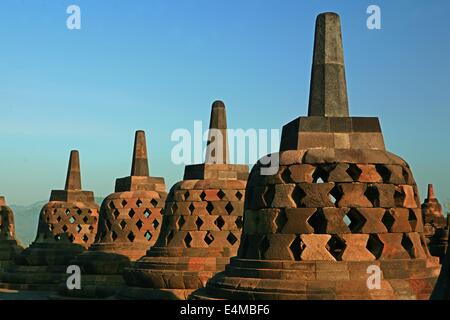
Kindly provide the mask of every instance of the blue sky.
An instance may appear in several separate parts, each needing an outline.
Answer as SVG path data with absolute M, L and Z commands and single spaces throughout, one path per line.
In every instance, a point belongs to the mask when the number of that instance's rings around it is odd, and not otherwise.
M 165 176 L 168 187 L 182 178 L 183 166 L 174 166 L 169 157 L 174 144 L 169 137 L 176 128 L 192 129 L 194 120 L 209 121 L 210 104 L 216 99 L 223 99 L 227 105 L 229 126 L 237 128 L 278 129 L 294 118 L 307 112 L 315 16 L 322 11 L 335 11 L 341 14 L 351 114 L 357 116 L 379 116 L 388 149 L 404 158 L 410 163 L 422 192 L 426 191 L 426 184 L 432 182 L 442 203 L 450 196 L 450 149 L 448 140 L 450 136 L 450 22 L 448 18 L 450 3 L 446 0 L 347 1 L 203 0 L 90 0 L 2 0 L 0 15 L 0 191 L 12 204 L 27 204 L 48 198 L 51 189 L 63 188 L 69 151 L 80 149 L 83 187 L 103 197 L 112 192 L 115 178 L 129 175 L 134 130 L 146 130 L 152 176 Z M 366 9 L 371 4 L 379 5 L 382 13 L 382 30 L 368 30 Z M 66 29 L 67 8 L 72 3 L 81 7 L 82 30 Z

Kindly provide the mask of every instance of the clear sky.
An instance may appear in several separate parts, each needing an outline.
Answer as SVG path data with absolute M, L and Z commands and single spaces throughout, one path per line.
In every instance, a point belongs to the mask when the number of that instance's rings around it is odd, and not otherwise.
M 432 182 L 442 203 L 450 197 L 450 18 L 449 0 L 343 1 L 301 0 L 70 0 L 2 0 L 0 6 L 0 191 L 11 204 L 28 204 L 49 198 L 50 190 L 63 188 L 70 149 L 80 149 L 83 187 L 103 197 L 112 192 L 115 178 L 129 175 L 134 130 L 146 130 L 152 176 L 165 176 L 168 187 L 182 178 L 183 167 L 172 164 L 170 156 L 174 144 L 169 137 L 176 128 L 192 129 L 195 120 L 208 121 L 211 103 L 220 98 L 227 104 L 229 126 L 236 128 L 278 129 L 294 118 L 307 112 L 315 16 L 322 11 L 335 11 L 341 14 L 351 115 L 380 117 L 388 149 L 404 158 L 410 163 L 423 196 L 428 182 Z M 371 3 L 380 6 L 382 15 L 382 30 L 369 30 L 366 26 L 367 8 Z M 81 30 L 68 30 L 66 9 L 71 3 L 81 7 Z

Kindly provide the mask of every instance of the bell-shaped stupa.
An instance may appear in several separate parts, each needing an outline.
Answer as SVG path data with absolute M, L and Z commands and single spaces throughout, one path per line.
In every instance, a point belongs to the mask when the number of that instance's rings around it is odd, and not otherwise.
M 123 178 L 116 179 L 115 192 L 104 199 L 100 209 L 99 228 L 95 242 L 88 251 L 76 257 L 71 263 L 80 267 L 83 278 L 81 290 L 69 290 L 64 282 L 61 284 L 58 295 L 51 298 L 106 298 L 114 296 L 119 289 L 125 284 L 122 275 L 123 268 L 129 265 L 133 261 L 145 255 L 146 251 L 155 243 L 160 231 L 162 222 L 162 213 L 167 195 L 164 177 L 149 177 L 149 170 L 146 140 L 144 131 L 137 131 L 135 135 L 134 149 L 132 163 L 131 175 Z
M 447 224 L 447 220 L 443 213 L 442 207 L 435 195 L 433 185 L 429 183 L 427 197 L 421 207 L 422 208 L 422 212 L 424 224 L 424 233 L 427 240 L 427 244 L 431 255 L 439 257 L 441 262 L 443 262 L 447 249 L 449 237 L 449 227 Z
M 79 159 L 79 151 L 71 151 L 66 182 L 65 190 L 52 190 L 49 203 L 45 204 L 40 213 L 36 240 L 16 258 L 16 265 L 6 271 L 2 279 L 7 288 L 21 290 L 35 290 L 44 291 L 55 290 L 61 281 L 65 281 L 67 277 L 66 271 L 70 261 L 78 254 L 87 249 L 94 240 L 97 230 L 99 208 L 95 201 L 93 192 L 82 190 Z
M 264 175 L 266 165 L 259 163 L 253 167 L 247 186 L 243 233 L 237 257 L 232 258 L 225 271 L 212 278 L 204 289 L 194 294 L 196 298 L 245 299 L 428 299 L 440 270 L 437 258 L 431 257 L 426 247 L 418 191 L 409 166 L 404 160 L 386 150 L 378 118 L 349 117 L 340 18 L 336 13 L 324 13 L 317 16 L 308 117 L 300 117 L 284 126 L 278 163 L 271 162 L 271 167 L 279 167 L 275 175 Z M 276 154 L 269 158 L 276 159 Z
M 229 164 L 227 136 L 227 123 L 225 105 L 220 101 L 215 101 L 212 107 L 209 134 L 205 160 L 203 164 L 185 166 L 184 180 L 175 184 L 170 191 L 165 207 L 161 233 L 155 245 L 148 251 L 146 255 L 124 271 L 124 276 L 127 286 L 121 293 L 121 297 L 136 299 L 186 299 L 192 291 L 204 286 L 207 280 L 216 273 L 223 270 L 230 258 L 236 254 L 241 236 L 243 208 L 248 169 L 248 165 Z
M 22 245 L 19 242 L 16 238 L 15 230 L 14 215 L 12 210 L 7 205 L 4 197 L 0 195 L 0 283 L 1 281 L 1 275 L 3 270 L 13 265 L 15 260 L 15 257 L 21 253 L 23 249 Z

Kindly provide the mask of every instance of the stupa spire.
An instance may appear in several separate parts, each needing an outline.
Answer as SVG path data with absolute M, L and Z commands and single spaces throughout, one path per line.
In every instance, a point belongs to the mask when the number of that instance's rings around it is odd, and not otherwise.
M 348 117 L 349 113 L 345 70 L 343 49 L 340 17 L 335 13 L 326 12 L 319 15 L 316 20 L 315 40 L 311 79 L 310 94 L 308 116 L 337 117 Z
M 70 156 L 68 168 L 66 181 L 65 190 L 81 190 L 81 176 L 80 171 L 79 152 L 76 150 L 72 150 L 70 154 Z
M 437 198 L 435 197 L 437 196 L 435 196 L 433 184 L 428 184 L 427 200 L 429 201 Z
M 205 163 L 227 164 L 229 161 L 229 154 L 227 138 L 227 122 L 225 104 L 221 101 L 215 101 L 212 106 L 210 122 L 209 133 L 206 152 Z
M 135 132 L 135 136 L 134 149 L 132 163 L 131 176 L 149 176 L 149 169 L 147 152 L 145 132 L 141 130 Z

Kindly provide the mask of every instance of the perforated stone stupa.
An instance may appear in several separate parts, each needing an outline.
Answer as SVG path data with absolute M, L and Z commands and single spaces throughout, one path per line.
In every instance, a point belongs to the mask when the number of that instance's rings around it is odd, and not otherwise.
M 76 257 L 72 264 L 80 266 L 83 277 L 82 290 L 68 290 L 65 282 L 61 284 L 58 296 L 52 298 L 70 297 L 75 298 L 105 298 L 113 296 L 124 283 L 122 275 L 123 268 L 133 261 L 145 255 L 146 251 L 155 243 L 160 231 L 162 222 L 162 213 L 167 195 L 164 178 L 149 176 L 149 167 L 148 162 L 146 140 L 144 131 L 137 131 L 135 135 L 134 149 L 132 161 L 131 175 L 127 177 L 116 179 L 115 192 L 105 198 L 101 206 L 100 212 L 99 229 L 95 242 L 88 251 Z
M 66 271 L 70 261 L 76 255 L 84 251 L 94 240 L 97 231 L 98 217 L 98 206 L 95 202 L 93 192 L 82 190 L 78 151 L 71 151 L 65 188 L 65 190 L 52 190 L 49 203 L 45 204 L 40 213 L 36 240 L 16 258 L 17 265 L 9 268 L 3 277 L 3 286 L 13 289 L 22 290 L 40 290 L 44 291 L 56 289 L 59 283 L 67 277 Z
M 18 255 L 22 252 L 23 248 L 16 238 L 15 230 L 14 215 L 12 210 L 7 205 L 4 197 L 0 195 L 0 281 L 1 283 L 2 272 L 5 268 L 9 267 L 14 264 L 15 258 Z
M 243 209 L 246 181 L 248 177 L 248 165 L 229 164 L 227 137 L 227 126 L 225 106 L 221 101 L 215 101 L 212 107 L 209 135 L 205 163 L 186 166 L 183 181 L 176 183 L 170 191 L 165 208 L 161 233 L 155 245 L 148 251 L 146 255 L 124 271 L 124 277 L 128 286 L 121 293 L 121 297 L 144 299 L 186 299 L 193 290 L 203 287 L 208 279 L 217 272 L 223 270 L 230 258 L 236 254 L 241 234 Z
M 447 249 L 449 237 L 449 226 L 446 218 L 443 213 L 441 205 L 435 195 L 433 185 L 429 183 L 428 188 L 428 195 L 421 207 L 424 223 L 424 232 L 429 250 L 432 255 L 439 257 L 441 262 L 443 262 Z
M 245 299 L 428 299 L 439 272 L 438 259 L 429 255 L 423 234 L 423 224 L 417 187 L 409 166 L 404 160 L 386 150 L 378 118 L 349 117 L 340 22 L 339 16 L 334 13 L 324 13 L 317 16 L 308 117 L 300 117 L 283 127 L 278 173 L 268 176 L 261 174 L 262 163 L 254 166 L 247 185 L 243 233 L 237 257 L 232 258 L 225 271 L 212 278 L 204 289 L 195 294 L 196 298 Z M 380 267 L 382 277 L 380 288 L 367 286 L 368 272 L 370 266 Z

